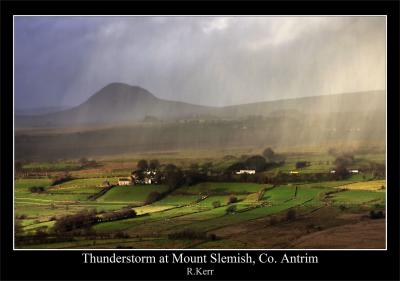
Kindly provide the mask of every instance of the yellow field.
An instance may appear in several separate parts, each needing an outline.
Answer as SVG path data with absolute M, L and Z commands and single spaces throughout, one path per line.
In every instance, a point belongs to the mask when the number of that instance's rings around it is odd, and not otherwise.
M 161 211 L 167 210 L 168 209 L 173 208 L 173 206 L 167 205 L 154 206 L 150 205 L 145 205 L 147 206 L 143 206 L 135 208 L 134 209 L 137 213 L 139 215 Z
M 354 190 L 361 190 L 380 191 L 384 191 L 386 188 L 386 181 L 384 180 L 377 180 L 373 181 L 367 181 L 354 183 L 340 186 L 335 187 L 338 188 L 342 188 Z

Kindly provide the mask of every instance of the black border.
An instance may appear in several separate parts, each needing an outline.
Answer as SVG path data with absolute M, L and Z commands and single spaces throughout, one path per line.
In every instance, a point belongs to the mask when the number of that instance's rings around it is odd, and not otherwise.
M 399 280 L 400 249 L 399 216 L 400 211 L 399 197 L 399 119 L 399 58 L 400 42 L 399 1 L 335 2 L 302 2 L 298 1 L 266 2 L 159 2 L 93 2 L 32 2 L 3 2 L 1 4 L 1 81 L 1 136 L 1 170 L 0 181 L 1 230 L 0 245 L 1 255 L 0 280 L 53 280 L 57 279 L 70 280 L 107 280 L 111 279 L 126 280 L 136 280 L 140 279 L 157 280 L 164 279 L 168 280 L 189 279 L 185 273 L 186 265 L 173 264 L 161 265 L 148 265 L 120 264 L 94 265 L 84 264 L 80 251 L 13 251 L 12 238 L 12 191 L 13 181 L 12 177 L 13 117 L 13 79 L 12 75 L 13 63 L 12 51 L 13 47 L 13 14 L 58 14 L 95 14 L 196 14 L 221 15 L 225 14 L 310 15 L 314 14 L 331 15 L 387 15 L 387 81 L 388 169 L 388 234 L 388 251 L 308 251 L 309 255 L 316 254 L 319 258 L 320 264 L 264 265 L 209 265 L 204 267 L 215 269 L 215 275 L 203 279 L 266 280 Z M 300 254 L 305 251 L 267 251 L 279 259 L 284 253 Z M 162 251 L 142 251 L 133 253 L 139 255 L 162 255 L 166 253 Z M 185 251 L 186 254 L 206 254 L 211 252 L 199 251 Z M 118 255 L 131 254 L 133 251 L 116 251 Z M 247 251 L 256 258 L 260 251 Z M 95 254 L 111 254 L 114 252 L 96 251 Z M 233 254 L 237 251 L 223 251 L 222 254 Z M 202 279 L 202 277 L 191 277 L 190 279 Z

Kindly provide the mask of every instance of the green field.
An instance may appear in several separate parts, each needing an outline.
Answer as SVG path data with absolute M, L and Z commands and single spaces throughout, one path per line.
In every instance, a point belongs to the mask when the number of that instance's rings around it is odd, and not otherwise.
M 263 188 L 269 187 L 269 185 L 262 185 L 254 183 L 239 183 L 231 182 L 233 183 L 228 182 L 222 183 L 211 183 L 205 182 L 207 183 L 202 183 L 192 186 L 180 188 L 177 192 L 179 193 L 198 194 L 208 194 L 212 195 L 225 194 L 234 194 L 249 193 L 253 193 L 258 191 Z
M 208 248 L 251 247 L 241 238 L 231 238 L 256 221 L 275 219 L 287 223 L 285 219 L 289 210 L 295 210 L 298 218 L 317 213 L 320 209 L 331 208 L 330 213 L 336 216 L 350 211 L 349 215 L 362 212 L 367 214 L 371 210 L 383 210 L 386 199 L 386 182 L 382 179 L 373 179 L 372 174 L 358 174 L 343 180 L 312 182 L 289 182 L 275 185 L 271 184 L 250 182 L 203 182 L 192 185 L 183 185 L 169 193 L 166 185 L 147 185 L 115 186 L 94 201 L 89 198 L 103 189 L 102 184 L 106 180 L 115 185 L 119 176 L 125 176 L 134 167 L 129 159 L 107 159 L 100 163 L 100 168 L 89 170 L 76 170 L 71 174 L 76 178 L 58 185 L 52 186 L 50 177 L 26 178 L 16 178 L 15 183 L 15 213 L 16 221 L 25 235 L 32 235 L 41 231 L 51 234 L 56 222 L 65 215 L 76 214 L 84 210 L 94 210 L 101 213 L 130 208 L 136 211 L 137 217 L 98 223 L 91 228 L 99 235 L 108 235 L 107 238 L 96 239 L 78 236 L 72 241 L 21 245 L 22 248 L 105 248 L 125 247 L 140 248 Z M 329 171 L 332 167 L 333 158 L 328 154 L 305 153 L 298 155 L 288 155 L 285 164 L 264 173 L 271 174 L 279 172 L 288 173 L 295 168 L 296 161 L 309 161 L 311 166 L 298 170 L 302 173 L 317 173 Z M 217 234 L 220 238 L 215 241 L 196 239 L 170 239 L 169 235 L 187 230 Z M 224 158 L 221 153 L 216 159 L 210 155 L 197 162 L 201 164 L 212 162 L 211 171 L 223 169 L 239 159 L 238 155 Z M 172 159 L 178 164 L 187 168 L 194 162 L 193 158 L 186 158 L 173 154 L 164 154 L 164 163 Z M 382 155 L 366 153 L 365 157 L 358 157 L 356 162 L 362 164 L 367 160 L 383 161 Z M 144 204 L 149 194 L 156 191 L 165 195 L 151 204 Z M 52 163 L 30 163 L 27 167 L 49 167 Z M 43 187 L 44 191 L 40 193 L 31 192 L 31 187 Z M 337 226 L 342 220 L 333 218 L 331 224 Z M 123 238 L 113 236 L 122 232 L 127 237 Z M 236 201 L 228 203 L 232 195 Z M 63 167 L 60 161 L 55 168 Z M 304 230 L 307 225 L 312 225 L 304 221 Z M 321 218 L 317 221 L 330 222 Z M 261 226 L 266 227 L 264 221 Z M 228 212 L 227 208 L 234 209 Z M 74 162 L 64 164 L 69 165 Z
M 133 203 L 140 204 L 144 202 L 149 194 L 154 191 L 161 192 L 166 191 L 167 187 L 162 185 L 135 185 L 131 186 L 117 186 L 113 188 L 103 196 L 96 201 L 101 202 L 110 202 L 127 203 L 125 204 Z
M 23 166 L 24 169 L 32 170 L 59 171 L 72 170 L 76 170 L 80 168 L 80 164 L 75 161 L 54 161 L 52 162 L 36 162 L 28 163 L 24 165 Z
M 377 192 L 366 190 L 349 190 L 347 191 L 335 194 L 332 199 L 333 203 L 337 205 L 341 204 L 348 205 L 363 205 L 367 204 L 368 205 L 379 204 L 384 205 L 385 203 L 385 193 L 383 192 Z

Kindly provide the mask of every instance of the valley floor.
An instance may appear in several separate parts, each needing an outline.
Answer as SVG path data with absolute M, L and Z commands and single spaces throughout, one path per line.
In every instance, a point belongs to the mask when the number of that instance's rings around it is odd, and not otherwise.
M 385 228 L 386 181 L 382 179 L 375 179 L 368 175 L 354 175 L 345 180 L 313 182 L 285 183 L 277 185 L 246 182 L 203 182 L 188 186 L 182 186 L 164 197 L 151 203 L 145 201 L 152 192 L 165 192 L 167 186 L 153 184 L 147 185 L 117 186 L 118 177 L 127 173 L 133 167 L 123 163 L 111 162 L 103 167 L 78 171 L 73 174 L 75 178 L 60 184 L 52 185 L 49 177 L 19 178 L 15 180 L 15 202 L 16 248 L 51 249 L 125 248 L 130 249 L 191 249 L 196 248 L 211 249 L 385 249 Z M 91 227 L 90 231 L 78 233 L 72 236 L 54 233 L 54 226 L 60 218 L 87 210 L 93 210 L 98 216 L 122 209 L 133 209 L 138 216 L 110 221 L 99 221 Z M 330 169 L 327 158 L 312 156 L 312 165 L 300 171 L 307 173 L 315 173 L 319 169 L 325 171 Z M 94 198 L 102 189 L 101 185 L 107 179 L 114 187 Z M 280 169 L 284 172 L 294 168 L 290 160 Z M 43 192 L 33 192 L 32 187 L 43 187 Z M 381 216 L 373 217 L 370 212 L 381 212 Z M 235 197 L 235 201 L 229 202 L 231 197 Z

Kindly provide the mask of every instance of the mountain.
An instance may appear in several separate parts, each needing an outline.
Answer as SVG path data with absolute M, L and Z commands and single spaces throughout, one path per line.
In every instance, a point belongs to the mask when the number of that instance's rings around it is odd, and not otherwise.
M 165 100 L 158 98 L 143 88 L 120 83 L 111 83 L 96 93 L 83 103 L 76 107 L 57 112 L 38 115 L 23 116 L 16 113 L 15 123 L 17 128 L 26 127 L 59 127 L 97 125 L 95 126 L 129 124 L 133 122 L 139 122 L 148 118 L 152 120 L 157 119 L 163 120 L 182 119 L 187 119 L 201 116 L 205 118 L 217 118 L 234 119 L 257 115 L 268 116 L 289 116 L 296 117 L 306 114 L 316 115 L 320 114 L 357 112 L 366 113 L 379 111 L 385 112 L 385 100 L 383 91 L 353 93 L 299 98 L 255 103 L 223 107 L 214 107 L 195 105 L 182 102 Z
M 84 125 L 121 124 L 131 123 L 130 122 L 143 120 L 146 116 L 150 116 L 162 119 L 178 118 L 195 114 L 202 114 L 208 111 L 207 107 L 174 101 L 163 100 L 158 98 L 143 88 L 120 83 L 111 83 L 96 93 L 83 103 L 76 107 L 58 112 L 36 116 L 16 116 L 16 123 L 17 127 L 27 127 L 31 126 L 40 127 L 53 127 L 75 125 Z
M 143 152 L 221 149 L 247 147 L 286 147 L 306 145 L 322 145 L 328 143 L 353 143 L 362 142 L 384 144 L 386 134 L 385 117 L 385 96 L 384 91 L 352 93 L 281 100 L 222 107 L 209 107 L 159 99 L 143 88 L 117 83 L 113 83 L 103 88 L 79 106 L 58 112 L 35 116 L 16 116 L 15 149 L 15 159 L 40 161 L 46 160 L 78 158 L 83 156 L 92 157 Z

